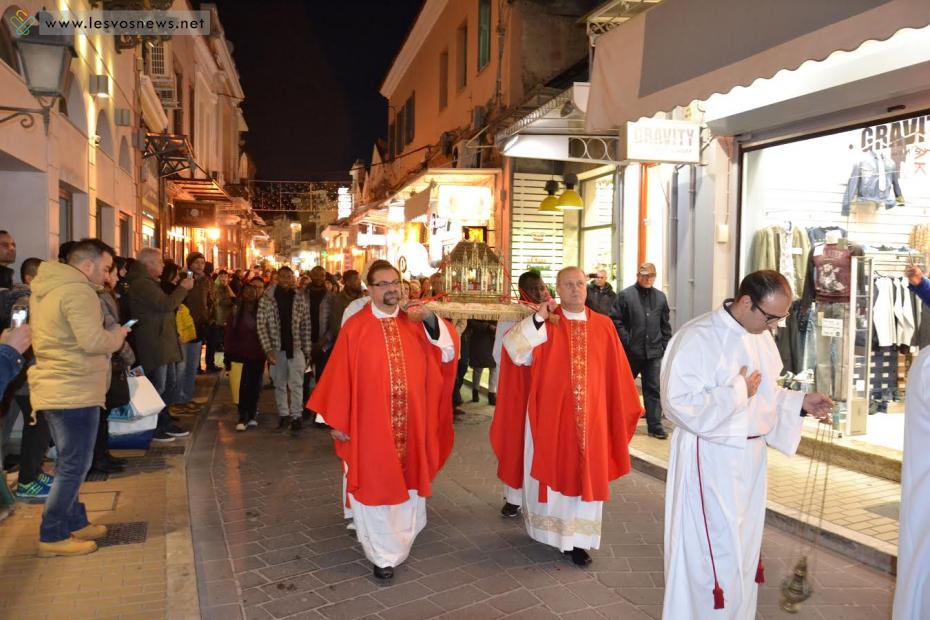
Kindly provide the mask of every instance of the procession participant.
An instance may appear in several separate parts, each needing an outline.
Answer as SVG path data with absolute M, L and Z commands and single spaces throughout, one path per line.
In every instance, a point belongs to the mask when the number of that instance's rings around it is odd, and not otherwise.
M 741 619 L 755 617 L 759 583 L 764 581 L 761 549 L 766 503 L 766 471 L 767 445 L 793 456 L 801 438 L 802 416 L 809 414 L 828 421 L 834 403 L 825 395 L 787 390 L 776 383 L 783 366 L 770 329 L 787 315 L 793 298 L 789 282 L 776 271 L 758 271 L 744 277 L 735 300 L 725 300 L 721 308 L 690 321 L 672 338 L 661 367 L 661 396 L 664 413 L 676 426 L 671 441 L 665 503 L 665 597 L 662 617 L 677 620 L 689 618 L 724 618 Z
M 399 272 L 387 261 L 375 261 L 366 276 L 372 301 L 343 324 L 324 374 L 308 401 L 307 408 L 320 414 L 331 428 L 337 454 L 344 464 L 346 492 L 344 500 L 351 513 L 358 537 L 378 579 L 391 579 L 395 567 L 406 559 L 416 537 L 426 524 L 425 498 L 430 496 L 432 482 L 451 451 L 453 440 L 451 393 L 457 360 L 457 344 L 452 327 L 420 304 L 400 308 L 401 280 Z
M 500 394 L 491 431 L 492 446 L 499 461 L 498 476 L 507 486 L 523 489 L 524 518 L 527 532 L 535 540 L 559 548 L 581 567 L 592 563 L 587 549 L 599 549 L 603 502 L 609 499 L 609 483 L 630 471 L 629 443 L 643 409 L 628 364 L 611 319 L 585 307 L 587 277 L 578 267 L 567 267 L 558 272 L 556 288 L 562 307 L 550 298 L 539 310 L 516 325 L 504 337 L 503 373 L 499 385 Z M 529 366 L 529 375 L 521 374 L 515 366 Z

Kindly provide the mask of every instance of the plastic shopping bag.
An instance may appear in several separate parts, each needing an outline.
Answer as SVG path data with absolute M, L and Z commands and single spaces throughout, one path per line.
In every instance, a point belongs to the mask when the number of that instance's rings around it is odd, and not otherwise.
M 111 449 L 147 449 L 152 438 L 157 424 L 157 416 L 149 415 L 142 417 L 138 417 L 127 420 L 113 419 L 108 420 L 109 439 L 108 444 Z
M 146 376 L 129 376 L 128 380 L 130 392 L 130 403 L 134 417 L 140 417 L 153 416 L 165 408 L 165 404 L 152 384 Z
M 229 374 L 229 383 L 233 405 L 239 405 L 239 393 L 242 369 L 244 365 L 240 362 L 232 362 Z

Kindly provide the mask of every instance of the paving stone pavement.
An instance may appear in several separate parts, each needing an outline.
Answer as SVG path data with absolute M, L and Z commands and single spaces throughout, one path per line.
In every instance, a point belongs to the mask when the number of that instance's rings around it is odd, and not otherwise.
M 456 446 L 427 503 L 429 522 L 389 586 L 376 581 L 352 532 L 347 531 L 342 518 L 340 470 L 327 433 L 309 426 L 296 437 L 277 431 L 271 389 L 262 393 L 260 426 L 243 433 L 235 432 L 236 415 L 224 384 L 196 438 L 188 462 L 191 519 L 202 617 L 210 619 L 340 619 L 377 618 L 387 620 L 438 618 L 458 619 L 513 618 L 539 619 L 660 618 L 663 593 L 662 529 L 664 484 L 636 471 L 611 485 L 612 499 L 605 506 L 601 549 L 592 553 L 594 565 L 585 571 L 574 566 L 557 551 L 528 539 L 520 521 L 500 518 L 501 493 L 487 437 L 490 407 L 467 404 L 465 414 L 456 417 Z M 760 591 L 759 618 L 865 619 L 890 618 L 893 578 L 832 553 L 819 551 L 812 569 L 815 594 L 798 616 L 778 610 L 778 585 L 795 560 L 800 541 L 780 531 L 767 527 L 763 549 L 768 581 Z

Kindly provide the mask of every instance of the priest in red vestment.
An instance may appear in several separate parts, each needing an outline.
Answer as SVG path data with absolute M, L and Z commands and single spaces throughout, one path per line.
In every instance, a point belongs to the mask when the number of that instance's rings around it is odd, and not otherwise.
M 611 320 L 585 307 L 587 281 L 583 270 L 570 266 L 559 272 L 556 286 L 561 306 L 550 300 L 505 334 L 497 405 L 491 429 L 491 443 L 499 462 L 498 477 L 509 487 L 522 488 L 524 523 L 531 538 L 563 550 L 580 567 L 592 563 L 586 550 L 600 547 L 602 503 L 609 499 L 609 483 L 631 471 L 628 447 L 643 409 L 624 350 Z M 522 371 L 521 366 L 529 366 L 529 375 Z
M 372 301 L 343 325 L 321 379 L 307 403 L 307 408 L 320 414 L 331 428 L 338 457 L 342 460 L 345 474 L 345 505 L 351 511 L 357 535 L 378 579 L 391 579 L 394 567 L 406 559 L 416 536 L 426 524 L 425 498 L 431 495 L 431 484 L 452 449 L 453 437 L 451 397 L 458 354 L 458 342 L 453 328 L 421 305 L 401 308 L 401 274 L 387 261 L 375 261 L 366 277 Z

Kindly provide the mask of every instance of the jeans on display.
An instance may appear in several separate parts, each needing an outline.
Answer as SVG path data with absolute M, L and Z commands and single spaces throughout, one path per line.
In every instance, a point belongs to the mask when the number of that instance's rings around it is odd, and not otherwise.
M 199 339 L 193 342 L 182 344 L 183 360 L 176 365 L 177 397 L 177 403 L 182 404 L 190 402 L 194 395 L 197 372 L 200 366 L 202 343 Z
M 640 376 L 648 431 L 657 431 L 663 428 L 661 423 L 662 414 L 660 398 L 660 388 L 661 358 L 648 359 L 628 357 L 633 378 Z
M 261 392 L 263 375 L 265 364 L 264 360 L 256 361 L 248 360 L 243 362 L 239 388 L 239 400 L 238 404 L 239 422 L 244 423 L 255 419 L 259 397 Z
M 298 349 L 294 351 L 292 359 L 287 358 L 285 351 L 281 350 L 275 352 L 276 363 L 270 366 L 270 373 L 274 384 L 276 404 L 279 416 L 300 419 L 304 408 L 303 391 L 304 372 L 306 368 L 303 352 Z
M 44 542 L 55 542 L 68 539 L 73 532 L 87 526 L 88 522 L 84 505 L 78 501 L 80 487 L 91 466 L 94 444 L 99 422 L 99 406 L 72 409 L 44 411 L 58 454 L 55 470 L 55 477 L 43 511 L 40 529 L 40 540 Z
M 817 391 L 825 394 L 837 401 L 847 401 L 848 370 L 847 365 L 849 343 L 847 336 L 849 327 L 848 322 L 849 308 L 848 303 L 828 303 L 817 303 L 815 344 L 816 342 L 816 358 L 815 383 Z M 841 334 L 836 337 L 823 335 L 824 320 L 839 319 L 841 323 Z

